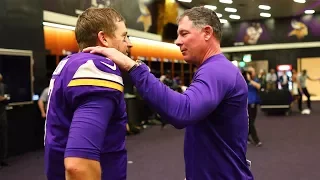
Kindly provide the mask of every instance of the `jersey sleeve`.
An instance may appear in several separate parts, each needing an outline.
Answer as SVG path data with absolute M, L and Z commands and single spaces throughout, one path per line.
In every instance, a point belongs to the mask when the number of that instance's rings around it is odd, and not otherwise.
M 65 153 L 65 157 L 79 157 L 99 161 L 108 125 L 116 109 L 119 105 L 121 96 L 123 91 L 123 85 L 121 76 L 119 76 L 119 71 L 111 69 L 112 68 L 100 62 L 112 63 L 100 60 L 88 60 L 76 70 L 71 80 L 67 84 L 66 97 L 68 100 L 69 105 L 73 111 L 73 115 L 66 149 Z

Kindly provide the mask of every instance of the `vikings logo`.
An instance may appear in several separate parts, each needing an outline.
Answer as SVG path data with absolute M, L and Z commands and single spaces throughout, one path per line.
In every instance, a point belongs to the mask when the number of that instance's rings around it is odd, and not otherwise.
M 292 20 L 291 23 L 291 25 L 293 29 L 288 35 L 289 36 L 296 36 L 299 40 L 304 38 L 304 37 L 308 35 L 308 28 L 304 23 L 294 20 Z
M 152 17 L 150 12 L 147 6 L 147 4 L 151 2 L 153 0 L 138 0 L 139 5 L 139 9 L 141 14 L 138 18 L 137 21 L 139 23 L 143 23 L 145 33 L 146 32 L 147 32 L 151 26 L 152 24 Z

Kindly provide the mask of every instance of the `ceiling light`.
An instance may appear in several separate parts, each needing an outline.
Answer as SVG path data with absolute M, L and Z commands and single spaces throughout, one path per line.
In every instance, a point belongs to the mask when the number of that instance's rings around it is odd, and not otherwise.
M 220 19 L 220 22 L 222 23 L 226 23 L 229 22 L 225 19 Z
M 219 0 L 220 3 L 232 4 L 234 2 L 231 0 Z
M 217 9 L 217 7 L 212 5 L 204 5 L 204 7 L 213 11 Z
M 229 17 L 232 19 L 240 19 L 240 16 L 238 15 L 230 15 Z
M 233 8 L 227 8 L 229 7 L 225 8 L 225 11 L 230 12 L 234 12 L 232 13 L 237 12 L 237 9 Z
M 315 12 L 315 10 L 305 10 L 305 12 L 304 10 L 305 14 L 314 14 Z
M 270 10 L 272 8 L 270 6 L 266 5 L 259 5 L 258 8 L 264 10 Z
M 184 2 L 188 2 L 189 3 L 193 1 L 191 0 L 179 0 L 177 1 Z
M 222 17 L 222 14 L 218 13 L 215 14 L 220 18 Z
M 271 17 L 271 14 L 269 13 L 260 13 L 260 16 L 265 17 Z
M 71 30 L 75 30 L 75 27 L 73 26 L 71 26 L 59 24 L 48 22 L 43 22 L 42 24 L 45 26 L 57 28 L 62 29 Z
M 294 0 L 294 2 L 299 3 L 305 3 L 307 1 L 305 0 Z

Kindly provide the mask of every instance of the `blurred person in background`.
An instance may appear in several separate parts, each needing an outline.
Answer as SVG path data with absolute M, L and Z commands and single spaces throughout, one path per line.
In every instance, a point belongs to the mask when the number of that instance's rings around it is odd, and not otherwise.
M 277 88 L 277 76 L 275 72 L 275 69 L 270 69 L 270 71 L 267 75 L 266 77 L 267 85 L 267 90 L 276 90 Z
M 281 76 L 279 77 L 279 81 L 281 85 L 281 89 L 285 90 L 289 90 L 289 84 L 290 78 L 287 74 L 287 71 L 283 71 Z
M 248 143 L 252 143 L 258 147 L 262 145 L 262 143 L 259 138 L 258 135 L 255 125 L 255 119 L 256 121 L 258 107 L 260 103 L 260 99 L 259 92 L 261 88 L 261 83 L 260 85 L 259 80 L 256 76 L 255 69 L 252 67 L 248 67 L 246 75 L 246 79 L 248 86 L 248 104 L 249 124 L 249 132 Z
M 8 166 L 8 164 L 6 161 L 8 153 L 8 125 L 6 113 L 6 106 L 8 102 L 9 98 L 5 91 L 6 90 L 6 86 L 3 82 L 3 78 L 1 74 L 0 75 L 0 167 L 4 166 Z
M 291 106 L 292 108 L 293 103 L 299 100 L 301 97 L 299 93 L 299 91 L 302 92 L 302 89 L 300 83 L 298 79 L 298 74 L 296 70 L 294 69 L 292 69 L 292 88 L 291 92 L 293 99 Z
M 38 101 L 38 106 L 41 113 L 41 117 L 44 118 L 46 118 L 46 113 L 48 100 L 49 94 L 49 87 L 46 87 L 42 92 L 40 97 Z
M 259 73 L 259 74 L 258 78 L 261 85 L 261 91 L 265 90 L 267 86 L 266 73 L 267 72 L 263 69 L 261 69 Z
M 319 79 L 309 77 L 307 73 L 307 70 L 304 69 L 298 78 L 299 83 L 301 87 L 301 89 L 299 89 L 299 94 L 301 97 L 298 102 L 298 107 L 301 113 L 306 114 L 310 114 L 311 112 L 311 101 L 309 92 L 306 85 L 306 81 L 307 79 L 313 81 L 319 81 L 320 79 L 318 78 Z M 307 108 L 305 112 L 303 112 L 302 105 L 302 98 L 304 94 L 307 98 Z

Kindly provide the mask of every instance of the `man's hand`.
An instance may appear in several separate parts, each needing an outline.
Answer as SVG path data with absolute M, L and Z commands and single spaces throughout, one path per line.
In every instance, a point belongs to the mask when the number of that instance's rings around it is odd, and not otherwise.
M 123 70 L 128 71 L 136 64 L 136 62 L 124 54 L 117 50 L 113 48 L 109 48 L 97 46 L 95 47 L 89 47 L 84 49 L 83 52 L 88 52 L 97 54 L 101 54 L 105 56 L 114 62 L 119 68 Z
M 250 74 L 248 73 L 246 73 L 247 79 L 249 81 L 251 81 L 252 80 Z

